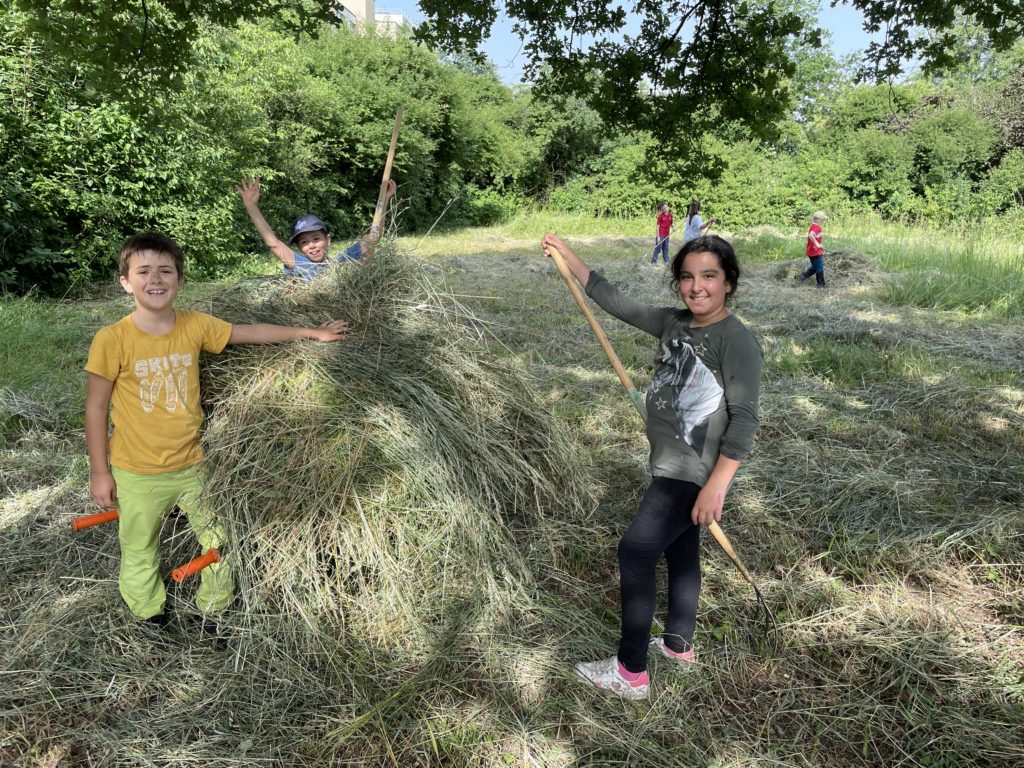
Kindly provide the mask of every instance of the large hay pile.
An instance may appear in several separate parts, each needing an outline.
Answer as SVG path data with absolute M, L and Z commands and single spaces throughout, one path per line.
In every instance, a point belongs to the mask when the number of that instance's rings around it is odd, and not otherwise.
M 209 497 L 229 529 L 229 557 L 240 575 L 239 617 L 247 624 L 249 642 L 282 648 L 298 640 L 302 653 L 318 647 L 334 664 L 362 645 L 385 649 L 429 647 L 458 604 L 471 605 L 491 622 L 514 611 L 538 570 L 557 564 L 559 521 L 577 523 L 590 506 L 576 449 L 535 398 L 529 381 L 509 366 L 481 353 L 467 325 L 458 321 L 412 263 L 385 249 L 366 265 L 338 269 L 317 282 L 264 292 L 235 289 L 214 300 L 213 312 L 236 322 L 314 325 L 334 316 L 350 320 L 354 332 L 343 344 L 300 343 L 270 348 L 236 348 L 209 362 L 205 392 L 212 409 L 205 440 L 210 462 Z
M 423 705 L 455 724 L 468 719 L 462 708 L 491 697 L 496 689 L 513 698 L 532 696 L 539 669 L 526 662 L 544 632 L 535 628 L 550 606 L 547 581 L 572 579 L 561 566 L 585 547 L 594 506 L 584 451 L 536 398 L 524 373 L 484 352 L 474 324 L 451 298 L 433 290 L 418 266 L 383 248 L 371 263 L 339 269 L 307 286 L 262 279 L 232 286 L 198 307 L 233 321 L 315 325 L 334 317 L 350 320 L 353 332 L 345 343 L 237 347 L 204 361 L 210 501 L 228 528 L 225 557 L 239 574 L 238 599 L 220 621 L 229 648 L 220 652 L 185 619 L 193 609 L 194 582 L 169 589 L 170 627 L 163 632 L 130 619 L 116 594 L 117 546 L 113 525 L 69 536 L 67 517 L 89 511 L 83 487 L 64 489 L 60 508 L 50 508 L 32 526 L 29 491 L 4 501 L 3 516 L 24 540 L 0 564 L 7 586 L 1 589 L 4 687 L 0 716 L 19 737 L 0 740 L 0 764 L 34 764 L 33 753 L 50 765 L 215 765 L 389 763 L 388 754 L 421 753 L 432 737 L 423 731 Z M 170 519 L 162 532 L 165 572 L 199 553 L 182 520 Z M 80 445 L 59 453 L 62 472 L 82 477 Z M 41 552 L 45 557 L 15 559 L 15 553 Z

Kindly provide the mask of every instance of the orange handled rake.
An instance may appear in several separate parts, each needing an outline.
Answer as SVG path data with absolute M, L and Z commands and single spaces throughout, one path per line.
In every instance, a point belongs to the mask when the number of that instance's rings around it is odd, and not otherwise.
M 119 516 L 117 509 L 111 509 L 101 512 L 77 517 L 72 519 L 71 526 L 73 532 L 77 532 L 84 529 L 118 520 Z
M 646 405 L 621 363 L 598 321 L 591 311 L 577 282 L 572 275 L 557 248 L 549 245 L 547 248 L 556 267 L 572 293 L 631 401 L 646 424 L 647 420 Z M 765 635 L 771 634 L 773 648 L 778 646 L 778 626 L 774 615 L 764 598 L 758 586 L 736 552 L 727 536 L 715 520 L 713 520 L 706 526 L 723 550 L 753 589 L 760 609 L 764 614 Z
M 201 571 L 210 565 L 219 562 L 221 558 L 218 548 L 212 548 L 202 555 L 173 570 L 171 576 L 173 581 L 180 584 L 185 579 Z

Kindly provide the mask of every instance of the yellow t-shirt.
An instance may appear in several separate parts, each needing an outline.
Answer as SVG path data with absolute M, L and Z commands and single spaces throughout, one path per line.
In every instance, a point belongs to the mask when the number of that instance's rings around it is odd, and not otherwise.
M 232 325 L 207 314 L 177 310 L 175 326 L 169 333 L 157 337 L 139 330 L 129 316 L 99 330 L 92 343 L 85 370 L 113 382 L 111 418 L 114 428 L 109 444 L 110 464 L 118 468 L 141 474 L 155 474 L 175 471 L 196 465 L 204 456 L 198 439 L 203 418 L 199 388 L 199 358 L 201 350 L 218 354 L 228 343 Z

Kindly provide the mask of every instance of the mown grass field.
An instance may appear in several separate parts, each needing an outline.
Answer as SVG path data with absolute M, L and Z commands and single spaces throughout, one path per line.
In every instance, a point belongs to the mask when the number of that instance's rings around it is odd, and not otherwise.
M 585 259 L 638 299 L 672 304 L 663 270 L 649 266 L 647 223 L 587 222 L 536 216 L 504 227 L 399 240 L 432 283 L 448 291 L 441 303 L 478 340 L 470 353 L 496 358 L 525 373 L 538 403 L 577 446 L 566 462 L 566 477 L 583 471 L 595 499 L 585 514 L 552 527 L 549 550 L 522 544 L 533 573 L 522 589 L 490 586 L 508 606 L 463 604 L 436 635 L 406 623 L 404 584 L 446 573 L 451 553 L 438 541 L 437 557 L 394 567 L 395 624 L 338 646 L 346 664 L 333 666 L 316 653 L 263 670 L 252 626 L 239 619 L 232 648 L 222 653 L 181 630 L 160 634 L 131 622 L 117 601 L 117 540 L 110 526 L 71 537 L 68 521 L 90 510 L 81 420 L 84 383 L 80 372 L 92 333 L 130 308 L 109 286 L 76 301 L 3 298 L 0 305 L 0 764 L 25 766 L 119 765 L 770 766 L 1014 766 L 1024 763 L 1024 297 L 1024 256 L 1019 245 L 981 234 L 917 232 L 842 224 L 831 234 L 827 292 L 791 280 L 802 267 L 802 232 L 754 231 L 733 234 L 745 271 L 733 308 L 760 337 L 765 352 L 761 431 L 728 501 L 723 524 L 780 620 L 781 646 L 774 651 L 761 633 L 750 589 L 708 536 L 703 549 L 705 578 L 696 639 L 701 665 L 681 671 L 653 661 L 651 701 L 631 706 L 573 681 L 570 662 L 612 654 L 617 637 L 616 543 L 644 487 L 646 445 L 638 419 L 564 285 L 535 245 L 544 230 L 566 235 Z M 651 372 L 652 340 L 597 313 L 637 387 L 645 387 Z M 182 305 L 208 310 L 226 286 L 193 285 L 182 294 Z M 188 588 L 173 592 L 172 605 L 185 610 Z M 183 532 L 174 529 L 168 547 L 183 552 Z M 309 682 L 302 691 L 288 687 L 299 669 Z

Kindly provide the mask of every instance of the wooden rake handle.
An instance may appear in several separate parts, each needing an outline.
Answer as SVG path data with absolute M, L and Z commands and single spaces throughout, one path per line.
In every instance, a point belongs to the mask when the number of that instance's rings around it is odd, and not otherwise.
M 392 167 L 396 151 L 397 142 L 403 114 L 403 108 L 400 104 L 397 109 L 387 157 L 380 187 L 376 206 L 370 230 L 372 236 L 378 237 L 385 212 L 385 206 L 387 190 L 391 175 Z
M 565 263 L 564 259 L 556 247 L 549 245 L 547 247 L 553 262 L 573 295 L 630 399 L 646 424 L 647 418 L 646 406 L 636 389 L 630 377 L 622 365 L 600 324 L 592 312 L 578 284 Z M 746 580 L 757 590 L 756 583 L 736 553 L 727 536 L 715 520 L 706 525 L 709 531 Z
M 645 402 L 640 396 L 628 374 L 625 370 L 601 326 L 592 312 L 577 282 L 571 273 L 558 249 L 553 246 L 548 247 L 552 260 L 563 278 L 595 335 L 631 401 L 646 424 L 647 415 Z

